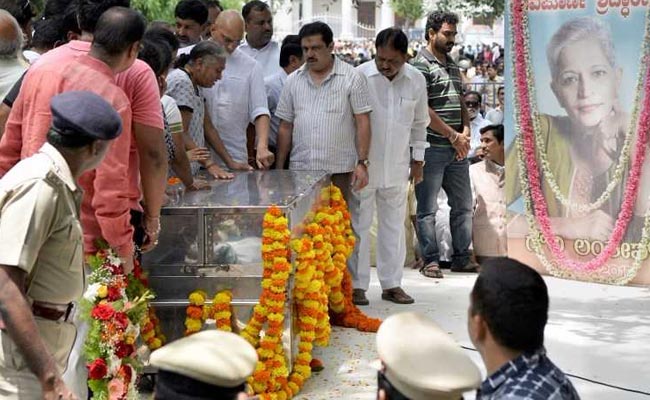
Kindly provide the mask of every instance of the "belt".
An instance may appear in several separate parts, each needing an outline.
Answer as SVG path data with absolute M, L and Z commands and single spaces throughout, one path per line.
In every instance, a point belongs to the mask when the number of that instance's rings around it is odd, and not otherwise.
M 71 316 L 71 312 L 73 308 L 73 302 L 62 306 L 62 308 L 56 308 L 44 305 L 34 302 L 32 305 L 32 311 L 33 315 L 42 318 L 53 321 L 60 322 L 67 322 Z

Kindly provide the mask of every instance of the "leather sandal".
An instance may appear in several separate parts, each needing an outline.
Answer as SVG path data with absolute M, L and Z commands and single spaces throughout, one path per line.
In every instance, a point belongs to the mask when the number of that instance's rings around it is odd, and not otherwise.
M 431 262 L 425 266 L 420 269 L 419 272 L 426 277 L 431 278 L 440 279 L 444 278 L 443 274 L 439 267 L 438 263 L 434 262 Z

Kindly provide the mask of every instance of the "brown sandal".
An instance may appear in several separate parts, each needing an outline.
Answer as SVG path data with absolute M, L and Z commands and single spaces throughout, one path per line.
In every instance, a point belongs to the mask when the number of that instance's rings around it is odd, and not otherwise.
M 424 276 L 429 278 L 440 279 L 444 278 L 442 271 L 440 269 L 438 264 L 434 262 L 432 262 L 421 268 L 419 271 Z

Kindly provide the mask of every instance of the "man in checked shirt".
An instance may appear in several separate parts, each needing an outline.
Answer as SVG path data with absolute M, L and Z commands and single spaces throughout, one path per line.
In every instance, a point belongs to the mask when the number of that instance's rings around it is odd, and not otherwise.
M 548 357 L 544 345 L 544 331 L 548 318 L 549 299 L 546 285 L 539 273 L 524 264 L 508 258 L 494 258 L 481 264 L 481 270 L 470 296 L 470 304 L 468 312 L 468 328 L 470 339 L 482 356 L 488 375 L 479 388 L 476 396 L 476 400 L 576 400 L 580 398 L 569 379 Z

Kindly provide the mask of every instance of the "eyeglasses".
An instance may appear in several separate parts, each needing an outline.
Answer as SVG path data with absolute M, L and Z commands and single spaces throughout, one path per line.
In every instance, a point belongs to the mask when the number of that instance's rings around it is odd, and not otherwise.
M 471 108 L 478 108 L 479 106 L 479 102 L 471 101 L 466 101 L 465 103 L 466 107 Z

